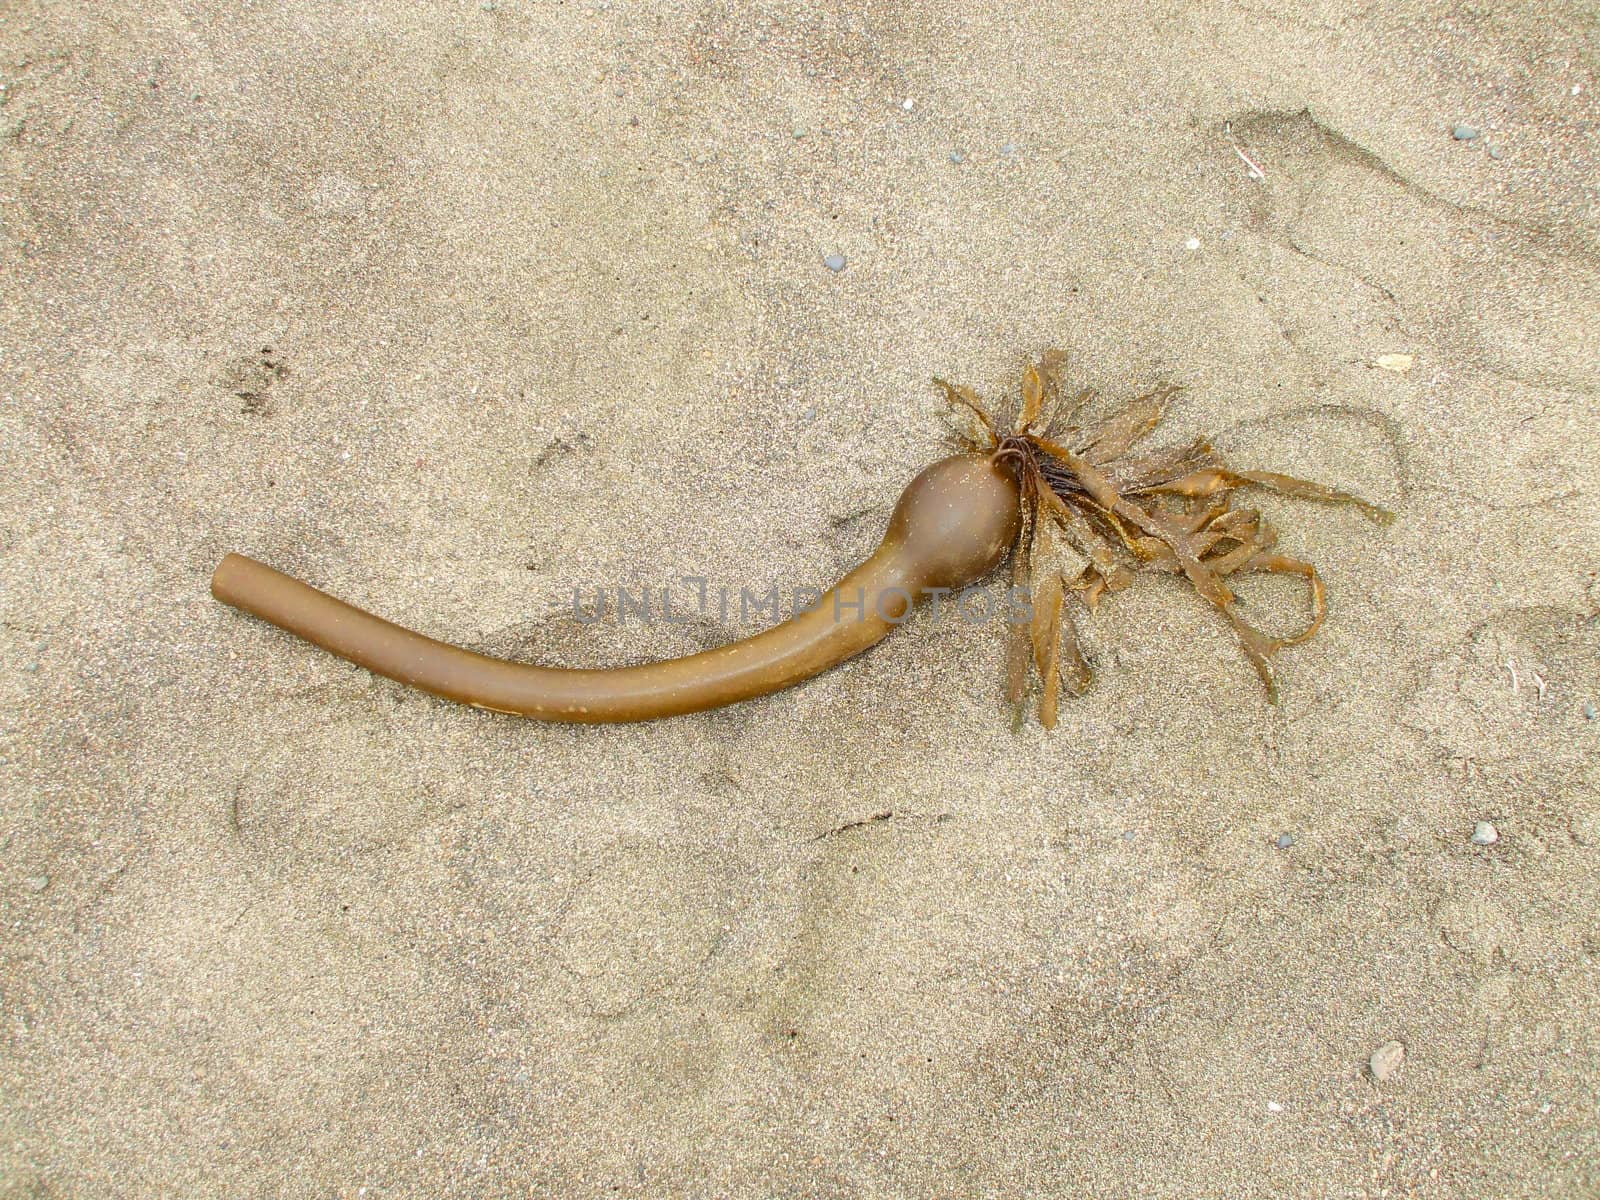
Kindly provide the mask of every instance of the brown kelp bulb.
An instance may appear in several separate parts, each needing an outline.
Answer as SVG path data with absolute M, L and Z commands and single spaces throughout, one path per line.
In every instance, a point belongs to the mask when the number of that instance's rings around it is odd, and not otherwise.
M 996 567 L 1016 539 L 1020 517 L 1017 481 L 1007 465 L 992 458 L 957 456 L 940 460 L 922 471 L 905 489 L 893 513 L 883 542 L 901 547 L 920 586 L 931 588 L 961 587 L 980 579 Z

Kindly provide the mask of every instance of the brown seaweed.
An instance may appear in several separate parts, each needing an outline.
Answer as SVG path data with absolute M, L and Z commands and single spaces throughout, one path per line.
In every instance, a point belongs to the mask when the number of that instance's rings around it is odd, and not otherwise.
M 1273 702 L 1279 698 L 1272 658 L 1280 649 L 1306 641 L 1318 631 L 1326 615 L 1326 591 L 1314 565 L 1277 551 L 1277 533 L 1258 510 L 1236 504 L 1236 493 L 1253 488 L 1320 502 L 1352 505 L 1380 524 L 1392 522 L 1392 513 L 1351 493 L 1276 472 L 1237 470 L 1225 462 L 1208 440 L 1136 454 L 1136 447 L 1158 426 L 1181 387 L 1161 385 L 1095 421 L 1078 419 L 1095 396 L 1087 389 L 1068 397 L 1064 385 L 1066 355 L 1051 349 L 1024 369 L 1014 418 L 1009 423 L 981 403 L 972 390 L 936 379 L 960 422 L 956 431 L 967 449 L 1010 461 L 1017 471 L 1021 517 L 1012 559 L 1012 584 L 1028 591 L 1032 623 L 1014 628 L 1007 658 L 1007 696 L 1019 704 L 1025 692 L 1030 659 L 1040 686 L 1039 717 L 1046 728 L 1055 725 L 1060 689 L 1079 697 L 1093 681 L 1067 597 L 1072 596 L 1093 614 L 1103 597 L 1127 587 L 1140 574 L 1180 575 L 1226 619 Z M 1271 636 L 1245 618 L 1229 579 L 1253 573 L 1298 576 L 1306 581 L 1310 616 L 1303 628 L 1289 636 Z

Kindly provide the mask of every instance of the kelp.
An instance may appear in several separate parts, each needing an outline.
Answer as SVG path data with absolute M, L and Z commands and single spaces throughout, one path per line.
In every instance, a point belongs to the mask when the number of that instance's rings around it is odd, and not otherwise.
M 1007 696 L 1019 705 L 1027 689 L 1030 662 L 1040 687 L 1039 718 L 1046 728 L 1056 724 L 1060 691 L 1081 697 L 1095 677 L 1082 649 L 1069 597 L 1094 614 L 1103 598 L 1129 586 L 1141 574 L 1181 575 L 1226 620 L 1273 702 L 1279 698 L 1273 660 L 1278 651 L 1314 637 L 1326 615 L 1326 591 L 1314 565 L 1278 551 L 1276 532 L 1258 510 L 1237 504 L 1237 493 L 1257 488 L 1299 499 L 1354 506 L 1379 524 L 1392 522 L 1392 513 L 1352 493 L 1276 472 L 1239 470 L 1227 464 L 1207 439 L 1157 450 L 1139 451 L 1141 442 L 1157 428 L 1181 386 L 1161 385 L 1095 420 L 1080 419 L 1096 396 L 1087 388 L 1069 396 L 1065 387 L 1066 355 L 1051 349 L 1024 368 L 1015 414 L 1009 423 L 985 406 L 970 389 L 936 379 L 958 420 L 955 429 L 966 449 L 1011 461 L 1017 471 L 1022 519 L 1012 553 L 1012 584 L 1028 593 L 1032 620 L 1014 627 L 1007 657 Z M 1287 637 L 1269 634 L 1246 619 L 1229 579 L 1248 574 L 1291 575 L 1305 580 L 1310 616 L 1303 628 Z

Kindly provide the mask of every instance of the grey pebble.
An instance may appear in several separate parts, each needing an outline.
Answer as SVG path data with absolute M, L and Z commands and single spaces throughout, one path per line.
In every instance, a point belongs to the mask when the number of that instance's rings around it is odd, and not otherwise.
M 49 886 L 50 882 L 50 876 L 45 875 L 27 877 L 24 881 L 25 885 L 31 890 L 35 892 L 41 892 Z
M 797 140 L 805 138 L 808 132 L 806 126 L 797 124 L 792 128 L 792 136 Z
M 1586 720 L 1593 721 L 1597 718 L 1597 711 L 1596 706 L 1593 701 L 1586 701 L 1583 707 L 1583 714 Z
M 1499 160 L 1503 157 L 1503 150 L 1497 145 L 1487 145 L 1487 152 L 1490 159 Z
M 1491 822 L 1479 820 L 1475 825 L 1474 831 L 1470 839 L 1473 844 L 1481 846 L 1489 846 L 1495 844 L 1499 839 L 1499 832 Z
M 1136 839 L 1137 833 L 1133 830 L 1127 830 L 1122 835 L 1124 842 L 1132 842 Z
M 842 254 L 836 253 L 830 253 L 823 258 L 823 264 L 828 270 L 836 273 L 843 270 L 846 265 L 846 259 Z
M 949 161 L 953 164 L 959 165 L 965 162 L 966 158 L 965 151 L 958 149 L 950 151 L 949 157 Z
M 1462 141 L 1467 141 L 1475 139 L 1479 136 L 1479 131 L 1473 126 L 1463 123 L 1457 123 L 1452 130 L 1452 135 L 1455 140 Z
M 1275 840 L 1275 845 L 1278 850 L 1286 850 L 1296 845 L 1297 839 L 1294 834 L 1288 832 L 1284 832 L 1279 834 Z
M 1001 154 L 1008 157 L 1014 155 L 1017 149 L 1014 143 L 1006 142 L 1000 149 Z
M 1600 811 L 1591 810 L 1574 814 L 1569 821 L 1569 833 L 1573 841 L 1582 846 L 1592 846 L 1600 844 Z

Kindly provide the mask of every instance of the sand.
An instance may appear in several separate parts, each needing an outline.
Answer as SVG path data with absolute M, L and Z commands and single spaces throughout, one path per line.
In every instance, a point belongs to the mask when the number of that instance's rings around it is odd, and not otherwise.
M 1583 4 L 1277 5 L 639 3 L 57 4 L 13 0 L 0 11 L 0 713 L 0 1196 L 1580 1196 L 1600 1192 L 1600 720 L 1600 434 L 1600 221 L 1594 14 Z M 451 706 L 366 674 L 211 601 L 206 580 L 223 552 L 241 550 L 426 632 L 506 655 L 584 666 L 686 652 L 742 632 L 711 614 L 686 626 L 579 624 L 563 609 L 576 585 L 824 583 L 873 545 L 904 480 L 944 450 L 932 374 L 1003 394 L 1030 353 L 1068 347 L 1076 380 L 1110 397 L 1181 380 L 1167 439 L 1213 433 L 1234 459 L 1360 489 L 1400 514 L 1385 530 L 1346 510 L 1264 500 L 1288 547 L 1321 565 L 1332 599 L 1325 633 L 1282 658 L 1283 702 L 1273 709 L 1213 613 L 1173 581 L 1116 595 L 1083 630 L 1100 679 L 1048 735 L 1003 706 L 999 628 L 920 618 L 872 653 L 791 692 L 708 715 L 622 728 L 555 728 Z M 1286 624 L 1300 601 L 1286 589 L 1257 601 Z

